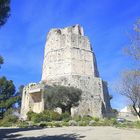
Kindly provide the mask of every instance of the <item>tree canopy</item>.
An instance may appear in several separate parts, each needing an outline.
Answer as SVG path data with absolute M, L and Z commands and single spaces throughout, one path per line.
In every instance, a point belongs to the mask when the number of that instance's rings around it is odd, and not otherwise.
M 124 49 L 125 53 L 131 57 L 132 59 L 133 57 L 133 60 L 139 61 L 140 59 L 140 17 L 136 22 L 133 27 L 132 33 L 130 35 L 130 43 L 127 48 L 126 46 Z
M 65 112 L 71 113 L 71 108 L 74 107 L 78 106 L 79 104 L 80 99 L 81 101 L 81 96 L 82 92 L 81 90 L 77 88 L 71 87 L 60 86 L 58 85 L 59 86 L 48 87 L 45 91 L 46 107 L 49 109 L 53 109 L 59 107 L 57 108 L 61 108 L 63 114 Z
M 139 118 L 140 118 L 140 64 L 139 66 L 140 58 L 140 18 L 139 18 L 134 25 L 134 27 L 130 36 L 130 42 L 129 46 L 124 49 L 126 54 L 132 58 L 137 63 L 133 63 L 133 70 L 132 68 L 129 70 L 124 71 L 122 75 L 122 78 L 119 91 L 122 95 L 126 96 L 131 102 L 133 109 Z M 139 108 L 139 110 L 136 109 Z
M 6 23 L 7 19 L 10 15 L 10 0 L 0 0 L 0 27 Z
M 3 58 L 4 57 L 0 56 L 0 69 L 1 67 L 1 66 L 4 62 Z
M 13 104 L 14 104 L 19 100 L 19 96 L 17 96 L 15 90 L 16 92 L 15 87 L 12 80 L 7 80 L 6 77 L 1 77 L 0 80 L 0 111 L 3 116 L 3 113 L 7 111 L 7 110 L 13 106 Z
M 120 86 L 120 93 L 128 98 L 131 102 L 133 108 L 137 116 L 140 118 L 140 75 L 140 71 L 133 70 L 133 71 L 131 70 L 129 71 L 125 71 L 122 76 L 122 80 Z M 138 107 L 139 109 L 137 109 Z

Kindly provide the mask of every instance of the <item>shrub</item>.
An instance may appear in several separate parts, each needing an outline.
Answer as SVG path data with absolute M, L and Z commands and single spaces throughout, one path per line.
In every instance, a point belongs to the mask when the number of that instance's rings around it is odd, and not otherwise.
M 53 127 L 53 122 L 47 122 L 46 125 L 50 127 Z
M 79 121 L 78 124 L 80 126 L 87 126 L 88 124 L 88 122 L 84 121 Z
M 97 123 L 100 119 L 97 117 L 93 117 L 93 121 L 94 119 Z
M 35 123 L 40 123 L 38 122 L 44 121 L 43 115 L 42 117 L 41 114 L 35 114 L 31 117 L 31 121 Z
M 89 121 L 88 122 L 93 119 L 92 118 L 91 116 L 84 116 L 80 119 L 83 121 L 87 121 L 85 122 Z
M 13 116 L 13 111 L 14 110 L 10 109 L 8 110 L 4 113 L 4 117 L 0 122 L 0 126 L 9 127 L 13 125 L 15 125 L 18 120 L 18 117 L 14 115 Z
M 37 114 L 32 111 L 29 111 L 27 114 L 27 120 L 30 121 L 31 121 L 32 117 L 36 115 Z
M 115 125 L 119 123 L 117 121 L 116 118 L 111 118 L 110 121 L 112 125 Z
M 18 127 L 23 128 L 28 128 L 29 126 L 29 124 L 25 121 L 19 121 L 18 123 Z
M 71 120 L 67 123 L 69 123 L 69 126 L 77 126 L 78 124 L 75 120 Z
M 69 126 L 69 123 L 67 122 L 62 121 L 61 124 L 63 126 Z
M 53 111 L 50 111 L 50 120 L 56 121 L 60 121 L 62 119 L 61 115 L 57 112 Z
M 62 127 L 62 124 L 59 122 L 54 122 L 53 121 L 52 126 L 57 127 Z
M 89 121 L 89 126 L 95 126 L 96 122 L 94 120 L 90 120 L 92 121 Z
M 71 117 L 69 113 L 65 112 L 66 113 L 62 113 L 61 116 L 62 120 L 67 122 L 72 119 L 71 118 Z
M 78 122 L 78 121 L 82 121 L 80 120 L 82 119 L 80 115 L 76 115 L 78 116 L 74 116 L 73 119 L 74 120 Z
M 38 125 L 43 128 L 48 126 L 48 124 L 43 122 Z
M 140 121 L 136 121 L 134 124 L 136 128 L 140 128 Z
M 57 112 L 50 110 L 46 110 L 42 112 L 37 114 L 38 113 L 35 113 L 31 111 L 30 110 L 27 114 L 28 118 L 27 116 L 28 120 L 32 121 L 36 123 L 38 123 L 42 121 L 49 121 L 47 122 L 52 121 L 60 121 L 61 119 L 61 115 Z

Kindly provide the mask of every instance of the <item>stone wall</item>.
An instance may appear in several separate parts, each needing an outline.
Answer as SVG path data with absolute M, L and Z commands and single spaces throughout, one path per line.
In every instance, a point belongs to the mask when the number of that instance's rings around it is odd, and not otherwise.
M 21 114 L 21 118 L 25 120 L 26 118 L 27 120 L 27 115 L 26 115 L 28 111 L 32 111 L 38 113 L 42 112 L 44 109 L 44 103 L 43 90 L 44 86 L 42 84 L 30 83 L 30 84 L 24 87 L 22 95 L 21 113 L 19 114 Z
M 99 76 L 99 73 L 97 67 L 96 58 L 89 40 L 84 34 L 83 28 L 78 25 L 73 26 L 61 29 L 52 29 L 48 34 L 46 43 L 45 48 L 43 65 L 41 82 L 45 83 L 45 85 L 56 85 L 73 86 L 81 89 L 83 93 L 82 94 L 82 100 L 78 107 L 72 109 L 72 115 L 89 115 L 99 117 L 107 116 L 107 113 L 109 113 L 111 108 L 110 103 L 108 90 L 107 83 L 103 81 Z M 21 113 L 24 117 L 26 113 L 31 109 L 35 112 L 41 112 L 44 108 L 43 91 L 38 88 L 34 88 L 38 85 L 35 84 L 33 89 L 29 86 L 25 87 L 24 92 L 23 90 L 22 105 Z
M 89 40 L 85 35 L 84 37 L 83 28 L 78 25 L 74 26 L 73 26 L 62 29 L 52 29 L 49 33 L 47 37 L 47 42 L 46 40 L 44 59 L 42 75 L 42 81 L 45 81 L 47 85 L 59 84 L 57 85 L 73 86 L 82 89 L 83 93 L 82 96 L 82 100 L 78 108 L 74 109 L 73 110 L 73 114 L 88 115 L 97 116 L 99 117 L 104 115 L 102 114 L 105 114 L 110 111 L 110 104 L 108 91 L 107 84 L 105 84 L 99 76 L 99 72 L 98 72 L 95 54 L 93 53 L 91 45 Z

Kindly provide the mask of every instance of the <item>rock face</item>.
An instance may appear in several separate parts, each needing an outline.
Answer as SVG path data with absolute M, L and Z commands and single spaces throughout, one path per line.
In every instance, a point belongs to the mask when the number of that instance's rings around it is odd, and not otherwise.
M 107 85 L 107 83 L 103 81 L 102 80 L 99 76 L 99 72 L 98 72 L 95 54 L 93 53 L 91 45 L 89 39 L 85 36 L 84 35 L 83 28 L 78 25 L 74 26 L 69 27 L 62 29 L 52 29 L 48 34 L 45 49 L 43 66 L 41 83 L 42 82 L 46 84 L 44 85 L 56 85 L 73 86 L 79 88 L 83 91 L 82 98 L 82 100 L 77 108 L 73 108 L 72 111 L 72 115 L 78 114 L 79 115 L 89 115 L 99 117 L 105 116 L 109 113 L 111 108 L 110 103 Z M 43 94 L 42 90 L 40 90 L 40 94 Z M 27 94 L 30 91 L 26 89 Z M 23 111 L 26 112 L 22 114 L 24 114 L 28 111 Z M 23 97 L 23 101 L 24 99 L 26 97 Z M 26 110 L 30 110 L 28 109 L 23 109 Z M 34 93 L 35 97 L 36 93 Z M 36 110 L 33 111 L 37 112 Z M 21 111 L 22 113 L 22 108 Z

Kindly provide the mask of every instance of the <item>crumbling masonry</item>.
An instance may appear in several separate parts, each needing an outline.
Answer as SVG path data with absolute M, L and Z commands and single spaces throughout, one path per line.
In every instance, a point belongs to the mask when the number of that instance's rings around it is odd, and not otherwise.
M 24 119 L 26 119 L 26 114 L 30 109 L 37 113 L 42 112 L 45 108 L 43 91 L 45 87 L 44 85 L 56 85 L 73 86 L 79 88 L 83 91 L 82 96 L 82 100 L 78 107 L 72 109 L 72 115 L 87 115 L 99 117 L 107 116 L 110 112 L 111 109 L 109 95 L 107 85 L 108 84 L 99 77 L 99 73 L 97 67 L 96 58 L 89 40 L 86 36 L 84 36 L 83 28 L 78 25 L 73 26 L 61 29 L 51 29 L 48 34 L 45 49 L 43 67 L 42 73 L 42 77 L 41 81 L 37 84 L 35 83 L 31 83 L 24 88 L 22 97 L 21 116 Z

